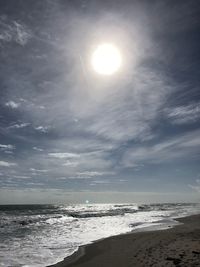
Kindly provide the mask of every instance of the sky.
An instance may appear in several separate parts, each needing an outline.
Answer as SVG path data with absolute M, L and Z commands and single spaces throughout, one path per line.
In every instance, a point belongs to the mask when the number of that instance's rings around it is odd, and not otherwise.
M 87 200 L 91 202 L 193 202 L 200 201 L 200 88 L 200 8 L 199 1 L 191 0 L 114 1 L 82 0 L 17 0 L 0 0 L 0 204 L 23 203 L 83 203 Z M 122 59 L 122 65 L 119 71 L 109 77 L 96 74 L 91 65 L 91 55 L 98 45 L 105 42 L 114 44 L 120 51 Z

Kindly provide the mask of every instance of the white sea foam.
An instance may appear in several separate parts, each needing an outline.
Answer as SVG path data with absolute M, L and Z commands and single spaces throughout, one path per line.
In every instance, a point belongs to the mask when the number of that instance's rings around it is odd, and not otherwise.
M 140 230 L 164 228 L 174 225 L 173 218 L 182 217 L 200 212 L 200 205 L 194 204 L 168 204 L 146 205 L 140 206 L 133 204 L 95 204 L 93 205 L 83 205 L 51 206 L 44 205 L 36 206 L 0 206 L 0 266 L 6 267 L 11 266 L 38 267 L 52 264 L 62 260 L 63 258 L 77 250 L 80 245 L 86 244 L 99 239 L 128 232 L 135 230 Z

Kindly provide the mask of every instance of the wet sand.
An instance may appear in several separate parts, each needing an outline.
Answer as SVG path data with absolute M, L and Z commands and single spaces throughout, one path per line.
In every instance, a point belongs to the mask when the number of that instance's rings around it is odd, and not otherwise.
M 131 233 L 107 238 L 85 246 L 80 247 L 78 251 L 71 256 L 64 259 L 63 261 L 51 266 L 58 267 L 147 267 L 151 266 L 156 267 L 161 267 L 174 266 L 187 267 L 200 266 L 200 215 L 195 215 L 177 220 L 183 224 L 181 224 L 169 229 L 156 231 Z

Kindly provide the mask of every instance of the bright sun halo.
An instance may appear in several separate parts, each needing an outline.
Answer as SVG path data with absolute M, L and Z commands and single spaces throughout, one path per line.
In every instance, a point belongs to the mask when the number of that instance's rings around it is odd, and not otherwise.
M 93 53 L 91 62 L 94 70 L 99 74 L 104 75 L 111 75 L 118 71 L 121 65 L 121 55 L 119 50 L 113 44 L 107 43 L 105 43 L 98 46 L 97 47 Z

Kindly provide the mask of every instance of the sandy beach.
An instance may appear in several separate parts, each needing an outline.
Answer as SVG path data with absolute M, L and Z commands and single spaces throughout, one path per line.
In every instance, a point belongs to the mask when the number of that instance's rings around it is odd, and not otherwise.
M 181 224 L 169 229 L 156 231 L 131 233 L 112 237 L 84 246 L 80 247 L 78 251 L 71 256 L 66 258 L 61 262 L 50 266 L 59 267 L 123 267 L 145 267 L 152 266 L 156 267 L 175 266 L 186 266 L 184 267 L 200 266 L 200 214 L 179 219 L 177 220 L 183 224 Z

